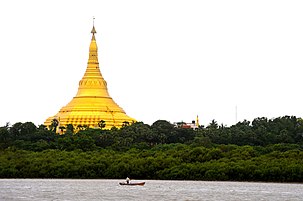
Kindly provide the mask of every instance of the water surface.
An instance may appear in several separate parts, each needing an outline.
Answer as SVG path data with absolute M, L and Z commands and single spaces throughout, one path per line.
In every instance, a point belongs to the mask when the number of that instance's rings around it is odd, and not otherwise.
M 263 200 L 286 201 L 296 201 L 303 200 L 303 184 L 275 183 L 238 182 L 217 182 L 195 181 L 174 181 L 152 180 L 146 180 L 145 186 L 120 186 L 119 183 L 124 180 L 106 180 L 50 179 L 0 179 L 0 200 L 9 201 L 60 201 L 72 201 L 79 200 L 83 201 L 104 200 L 114 201 L 121 200 L 198 200 L 220 201 L 241 200 L 250 200 L 259 201 Z

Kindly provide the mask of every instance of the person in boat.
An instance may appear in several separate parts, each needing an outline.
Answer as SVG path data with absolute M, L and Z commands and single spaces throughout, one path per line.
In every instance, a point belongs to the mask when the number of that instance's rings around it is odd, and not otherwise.
M 130 180 L 128 176 L 126 179 L 126 183 L 129 184 L 130 182 Z

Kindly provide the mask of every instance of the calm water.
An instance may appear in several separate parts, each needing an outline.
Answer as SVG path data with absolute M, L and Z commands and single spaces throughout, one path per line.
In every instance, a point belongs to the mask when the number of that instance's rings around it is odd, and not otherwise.
M 213 200 L 217 201 L 234 200 L 252 200 L 259 201 L 264 200 L 283 201 L 287 201 L 303 200 L 303 184 L 262 183 L 244 182 L 214 182 L 192 181 L 173 181 L 147 180 L 145 186 L 120 186 L 118 183 L 124 180 L 83 180 L 61 179 L 0 179 L 0 200 L 11 201 L 42 201 L 47 200 L 58 201 L 69 200 L 67 201 L 85 200 L 89 201 L 98 200 L 108 200 L 112 201 L 123 200 L 170 200 Z

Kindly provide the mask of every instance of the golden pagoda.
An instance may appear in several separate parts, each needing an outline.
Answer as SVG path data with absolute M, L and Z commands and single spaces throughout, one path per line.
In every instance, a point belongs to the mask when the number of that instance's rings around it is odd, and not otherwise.
M 80 126 L 87 126 L 91 128 L 95 128 L 99 127 L 99 122 L 103 122 L 103 127 L 105 123 L 105 128 L 108 129 L 115 127 L 119 128 L 124 124 L 131 124 L 136 120 L 126 115 L 125 111 L 117 104 L 113 100 L 108 93 L 107 84 L 102 75 L 99 68 L 98 55 L 98 50 L 96 41 L 95 37 L 96 31 L 93 24 L 92 32 L 92 37 L 89 49 L 89 55 L 87 67 L 84 75 L 82 79 L 80 80 L 77 94 L 66 106 L 62 107 L 58 113 L 54 116 L 49 117 L 44 124 L 45 126 L 50 127 L 54 119 L 58 120 L 59 126 L 65 126 L 71 124 L 76 128 Z

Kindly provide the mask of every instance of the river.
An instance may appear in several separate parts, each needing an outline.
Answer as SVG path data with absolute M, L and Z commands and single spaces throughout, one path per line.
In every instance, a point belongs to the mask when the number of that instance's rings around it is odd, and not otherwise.
M 239 200 L 260 201 L 262 200 L 267 201 L 271 200 L 276 201 L 299 201 L 303 200 L 303 184 L 275 183 L 241 182 L 222 182 L 200 181 L 176 181 L 154 180 L 146 180 L 145 186 L 120 186 L 119 183 L 124 180 L 109 180 L 69 179 L 0 179 L 0 200 L 7 201 L 87 201 L 102 200 L 107 201 L 128 200 L 132 201 L 137 200 L 151 201 L 162 200 L 176 201 L 183 200 L 224 201 Z

